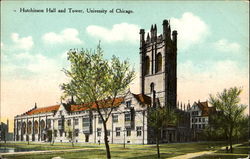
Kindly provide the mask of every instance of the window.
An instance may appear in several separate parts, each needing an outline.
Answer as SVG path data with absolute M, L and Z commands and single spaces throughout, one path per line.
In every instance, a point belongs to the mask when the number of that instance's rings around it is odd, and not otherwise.
M 102 120 L 100 116 L 98 118 L 98 122 L 99 124 L 102 123 Z
M 84 127 L 89 127 L 90 125 L 90 119 L 88 118 L 83 118 L 83 124 L 82 122 L 83 126 Z
M 63 135 L 63 131 L 61 129 L 60 131 L 60 137 L 64 136 Z
M 51 128 L 51 119 L 48 119 L 47 122 L 47 128 Z
M 192 117 L 192 122 L 194 122 L 194 119 Z
M 131 121 L 131 114 L 129 113 L 125 113 L 125 121 Z
M 118 115 L 113 115 L 113 121 L 114 123 L 118 122 Z
M 101 128 L 97 128 L 97 136 L 101 136 Z
M 38 132 L 38 121 L 35 121 L 34 126 L 34 133 L 37 134 Z
M 131 129 L 130 128 L 126 128 L 126 132 L 127 136 L 131 136 Z
M 74 125 L 78 125 L 79 124 L 79 120 L 78 119 L 74 119 Z
M 203 122 L 205 122 L 205 118 L 203 118 Z
M 62 120 L 58 120 L 58 126 L 62 126 Z
M 196 119 L 198 118 L 195 118 L 195 122 L 196 124 L 198 120 Z
M 54 130 L 54 137 L 57 137 L 57 130 Z
M 202 124 L 202 128 L 205 129 L 205 124 Z
M 137 135 L 137 136 L 141 136 L 142 134 L 142 127 L 136 127 Z
M 150 92 L 152 93 L 154 90 L 154 83 L 151 83 L 150 86 Z
M 130 108 L 131 106 L 131 101 L 127 101 L 126 104 L 126 108 Z
M 145 61 L 145 75 L 148 75 L 149 74 L 150 64 L 150 60 L 148 56 L 146 56 Z
M 77 138 L 79 135 L 79 129 L 75 129 L 74 132 L 74 134 Z
M 107 136 L 110 136 L 110 130 L 107 130 Z
M 199 118 L 199 122 L 201 122 L 201 118 Z
M 118 127 L 116 129 L 116 136 L 120 136 L 121 129 L 122 128 Z
M 70 126 L 71 126 L 71 119 L 67 120 L 67 125 Z
M 72 134 L 71 130 L 68 134 L 68 137 L 71 138 L 73 137 Z
M 156 73 L 159 72 L 163 71 L 162 70 L 162 57 L 161 53 L 158 53 L 156 57 Z

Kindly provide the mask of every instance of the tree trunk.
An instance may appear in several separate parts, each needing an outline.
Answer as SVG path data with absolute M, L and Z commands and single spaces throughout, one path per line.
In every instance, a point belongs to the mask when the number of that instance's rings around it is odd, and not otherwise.
M 106 122 L 103 122 L 104 132 L 104 138 L 106 150 L 106 153 L 107 159 L 111 159 L 110 149 L 108 141 L 107 133 Z
M 156 135 L 156 139 L 157 153 L 157 157 L 160 158 L 160 154 L 159 143 L 159 130 L 157 128 L 156 132 L 157 130 Z
M 230 130 L 229 139 L 230 149 L 230 153 L 233 153 L 232 140 L 232 129 Z

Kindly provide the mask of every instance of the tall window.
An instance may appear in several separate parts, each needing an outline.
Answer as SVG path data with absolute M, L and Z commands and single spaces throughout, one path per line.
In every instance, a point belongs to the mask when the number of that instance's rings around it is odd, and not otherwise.
M 25 134 L 26 132 L 26 123 L 24 121 L 22 124 L 22 133 Z
M 120 136 L 121 129 L 122 128 L 118 127 L 116 129 L 116 136 Z
M 162 57 L 161 53 L 158 53 L 156 57 L 156 73 L 159 72 L 163 71 L 162 70 Z
M 137 135 L 137 136 L 141 136 L 142 132 L 142 127 L 136 127 Z
M 148 56 L 146 56 L 145 61 L 145 75 L 148 75 L 150 71 L 150 60 Z
M 83 124 L 82 122 L 83 126 L 84 127 L 89 127 L 90 125 L 90 119 L 88 118 L 83 118 Z
M 97 128 L 97 136 L 101 136 L 101 128 Z
M 77 138 L 79 135 L 79 129 L 75 129 L 74 132 L 74 134 Z
M 126 107 L 129 108 L 131 107 L 131 99 L 130 101 L 126 101 Z
M 127 136 L 131 136 L 131 129 L 130 128 L 126 128 L 126 132 Z
M 100 116 L 98 118 L 98 122 L 99 124 L 102 123 L 102 120 Z
M 115 122 L 113 123 L 118 122 L 118 115 L 113 115 L 113 122 Z
M 129 113 L 125 113 L 125 121 L 131 121 L 131 114 Z
M 79 124 L 79 120 L 78 119 L 74 119 L 74 125 L 78 125 Z
M 37 134 L 38 132 L 38 121 L 35 121 L 34 126 L 34 133 Z
M 152 93 L 154 90 L 154 83 L 151 83 L 150 86 L 150 92 Z
M 71 119 L 67 120 L 67 125 L 70 126 L 71 126 Z
M 32 124 L 30 120 L 28 123 L 28 134 L 31 134 L 32 126 Z
M 42 132 L 45 128 L 45 121 L 43 120 L 40 121 L 40 125 Z

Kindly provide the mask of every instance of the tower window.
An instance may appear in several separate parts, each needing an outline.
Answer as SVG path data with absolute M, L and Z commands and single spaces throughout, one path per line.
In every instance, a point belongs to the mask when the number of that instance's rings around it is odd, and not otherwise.
M 149 74 L 150 64 L 150 60 L 148 56 L 146 56 L 145 61 L 145 75 L 148 75 Z
M 162 70 L 162 57 L 161 53 L 158 53 L 156 57 L 156 73 L 159 72 L 163 71 Z
M 150 86 L 150 92 L 152 93 L 154 90 L 154 83 L 151 83 Z

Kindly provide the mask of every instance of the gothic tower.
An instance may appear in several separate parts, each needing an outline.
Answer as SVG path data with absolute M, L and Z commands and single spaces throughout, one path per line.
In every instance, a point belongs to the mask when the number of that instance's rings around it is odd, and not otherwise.
M 171 36 L 171 28 L 168 20 L 163 20 L 163 32 L 161 35 L 157 35 L 157 29 L 156 25 L 152 25 L 150 30 L 150 34 L 148 33 L 145 40 L 145 33 L 144 29 L 140 29 L 140 51 L 141 81 L 141 93 L 146 95 L 151 96 L 152 92 L 156 91 L 155 92 L 156 97 L 160 99 L 160 105 L 169 108 L 176 108 L 177 88 L 177 69 L 176 71 L 177 65 L 177 31 L 173 31 Z

